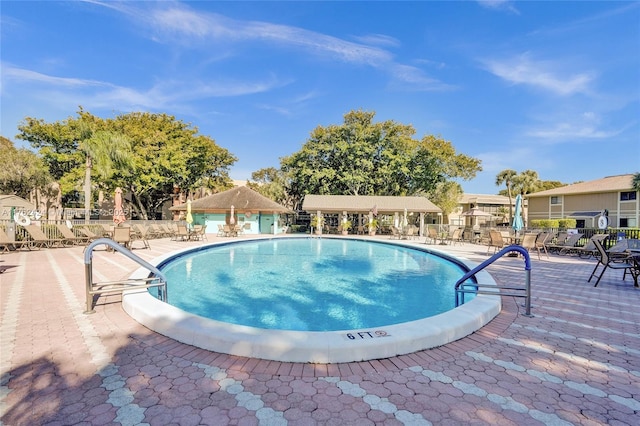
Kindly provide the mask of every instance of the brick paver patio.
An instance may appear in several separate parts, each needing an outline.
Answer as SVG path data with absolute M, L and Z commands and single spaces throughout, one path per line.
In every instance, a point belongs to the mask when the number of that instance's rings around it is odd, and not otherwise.
M 95 315 L 85 315 L 83 247 L 71 247 L 0 255 L 0 266 L 9 267 L 0 277 L 1 316 L 0 393 L 1 424 L 6 425 L 169 425 L 438 425 L 442 424 L 557 425 L 639 425 L 640 419 L 640 291 L 628 276 L 623 282 L 621 271 L 608 271 L 596 289 L 586 281 L 596 261 L 567 256 L 532 257 L 533 318 L 522 316 L 522 300 L 503 297 L 503 312 L 479 332 L 443 347 L 375 361 L 323 365 L 287 363 L 231 356 L 203 350 L 168 339 L 137 324 L 120 307 L 120 295 L 100 298 Z M 127 277 L 137 266 L 119 254 L 96 251 L 94 257 L 94 279 L 102 281 Z M 499 283 L 523 282 L 523 259 L 504 257 L 487 269 Z M 134 252 L 148 260 L 175 249 L 203 243 L 151 240 L 151 248 Z M 444 250 L 478 262 L 487 258 L 485 246 L 469 245 L 445 246 Z

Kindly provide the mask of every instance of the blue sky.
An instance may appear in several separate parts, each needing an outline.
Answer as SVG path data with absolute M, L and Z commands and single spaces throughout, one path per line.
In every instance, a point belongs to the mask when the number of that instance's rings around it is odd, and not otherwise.
M 51 122 L 75 116 L 79 105 L 91 113 L 105 118 L 134 111 L 164 112 L 193 125 L 239 158 L 230 173 L 234 179 L 247 179 L 257 169 L 280 166 L 279 158 L 297 152 L 315 127 L 342 123 L 344 113 L 359 109 L 376 112 L 378 122 L 389 119 L 415 126 L 417 139 L 432 133 L 450 141 L 458 152 L 481 159 L 483 170 L 474 180 L 460 182 L 467 193 L 496 193 L 495 177 L 502 169 L 537 170 L 541 179 L 569 183 L 640 171 L 640 2 L 591 1 L 565 2 L 452 1 L 444 2 L 197 2 L 1 1 L 1 134 L 16 142 L 17 124 L 28 115 Z

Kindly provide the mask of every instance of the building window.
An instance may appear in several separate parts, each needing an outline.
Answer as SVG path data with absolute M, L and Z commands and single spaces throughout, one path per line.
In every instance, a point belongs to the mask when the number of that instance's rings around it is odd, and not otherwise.
M 620 227 L 623 228 L 633 228 L 637 227 L 636 219 L 634 218 L 620 218 Z
M 551 196 L 550 199 L 550 204 L 553 205 L 557 205 L 561 204 L 562 200 L 560 196 Z
M 625 192 L 621 192 L 620 195 L 620 201 L 635 201 L 637 196 L 637 192 L 635 191 L 629 191 Z

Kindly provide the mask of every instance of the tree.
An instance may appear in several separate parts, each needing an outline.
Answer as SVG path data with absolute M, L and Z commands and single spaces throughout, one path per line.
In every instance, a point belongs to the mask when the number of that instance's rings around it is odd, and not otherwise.
M 510 169 L 506 169 L 497 174 L 495 183 L 497 187 L 503 184 L 506 184 L 509 201 L 509 222 L 511 222 L 513 217 L 513 211 L 512 190 L 513 180 L 518 173 L 514 170 Z
M 638 191 L 640 191 L 640 172 L 633 174 L 632 182 L 632 186 L 633 190 Z
M 456 182 L 448 181 L 437 184 L 436 188 L 430 192 L 428 199 L 441 208 L 444 216 L 447 216 L 458 207 L 460 198 L 463 193 L 462 187 Z
M 120 168 L 131 167 L 130 157 L 131 153 L 131 143 L 124 135 L 103 130 L 93 131 L 90 126 L 85 126 L 82 122 L 80 127 L 83 127 L 81 139 L 79 142 L 79 147 L 83 152 L 85 156 L 84 197 L 84 207 L 85 223 L 89 222 L 92 200 L 91 172 L 95 169 L 104 181 L 113 175 L 114 168 Z
M 3 154 L 0 158 L 0 193 L 10 194 L 14 194 L 23 198 L 28 199 L 33 190 L 45 190 L 48 185 L 52 182 L 52 178 L 47 169 L 46 165 L 43 160 L 34 153 L 24 148 L 16 149 L 13 143 L 8 139 L 4 137 L 0 137 L 0 145 Z
M 87 171 L 96 173 L 91 178 L 91 186 L 111 191 L 117 186 L 128 189 L 134 198 L 134 208 L 139 216 L 146 219 L 148 211 L 154 211 L 172 197 L 174 188 L 187 192 L 205 186 L 213 191 L 226 189 L 232 185 L 227 170 L 237 159 L 226 150 L 218 146 L 211 138 L 199 134 L 197 129 L 165 114 L 131 113 L 108 119 L 96 117 L 80 108 L 78 117 L 48 124 L 42 120 L 27 117 L 19 127 L 19 138 L 30 142 L 33 147 L 38 149 L 54 178 L 59 182 L 64 196 L 71 196 L 88 182 Z
M 456 153 L 451 143 L 435 136 L 426 136 L 421 140 L 412 139 L 415 132 L 412 126 L 398 123 L 392 120 L 377 123 L 373 121 L 375 113 L 358 110 L 345 114 L 343 124 L 316 127 L 301 150 L 281 160 L 281 170 L 288 175 L 287 191 L 297 200 L 301 200 L 307 193 L 334 195 L 393 195 L 398 196 L 435 191 L 438 184 L 452 178 L 470 179 L 481 169 L 479 160 Z
M 282 205 L 295 210 L 297 206 L 293 205 L 293 200 L 288 194 L 286 190 L 286 176 L 284 172 L 275 168 L 271 167 L 269 168 L 264 168 L 252 173 L 251 178 L 252 182 L 248 182 L 247 186 L 264 196 Z
M 136 201 L 134 205 L 140 217 L 147 219 L 149 211 L 154 211 L 171 198 L 175 188 L 184 193 L 190 193 L 204 186 L 213 192 L 217 192 L 230 188 L 232 183 L 228 173 L 229 167 L 238 159 L 227 150 L 218 146 L 212 138 L 198 134 L 198 129 L 168 115 L 137 112 L 119 116 L 109 122 L 110 128 L 127 135 L 131 139 L 133 152 L 134 170 L 144 170 L 144 173 L 126 174 L 117 177 L 119 182 L 130 190 Z
M 539 183 L 539 178 L 537 172 L 532 170 L 526 170 L 513 178 L 513 185 L 517 192 L 524 194 L 532 193 L 537 191 Z

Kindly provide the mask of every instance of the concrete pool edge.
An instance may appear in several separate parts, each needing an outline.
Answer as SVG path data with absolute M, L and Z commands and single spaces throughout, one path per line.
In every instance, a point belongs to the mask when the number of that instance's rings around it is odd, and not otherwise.
M 314 332 L 259 329 L 212 320 L 188 313 L 160 301 L 144 290 L 125 292 L 122 301 L 123 309 L 135 320 L 149 329 L 178 341 L 204 349 L 232 355 L 288 362 L 319 363 L 332 363 L 353 362 L 390 357 L 441 346 L 464 337 L 478 330 L 492 320 L 501 310 L 501 296 L 480 295 L 462 306 L 438 315 L 414 321 L 372 329 Z M 462 263 L 469 269 L 477 265 L 462 258 L 457 258 L 440 251 L 411 245 L 399 244 L 429 252 Z M 497 285 L 492 277 L 485 270 L 476 275 L 479 283 Z M 158 258 L 151 262 L 154 266 L 184 251 L 180 250 Z M 133 273 L 132 278 L 147 277 L 148 271 L 142 267 Z M 215 243 L 207 246 L 228 243 Z

